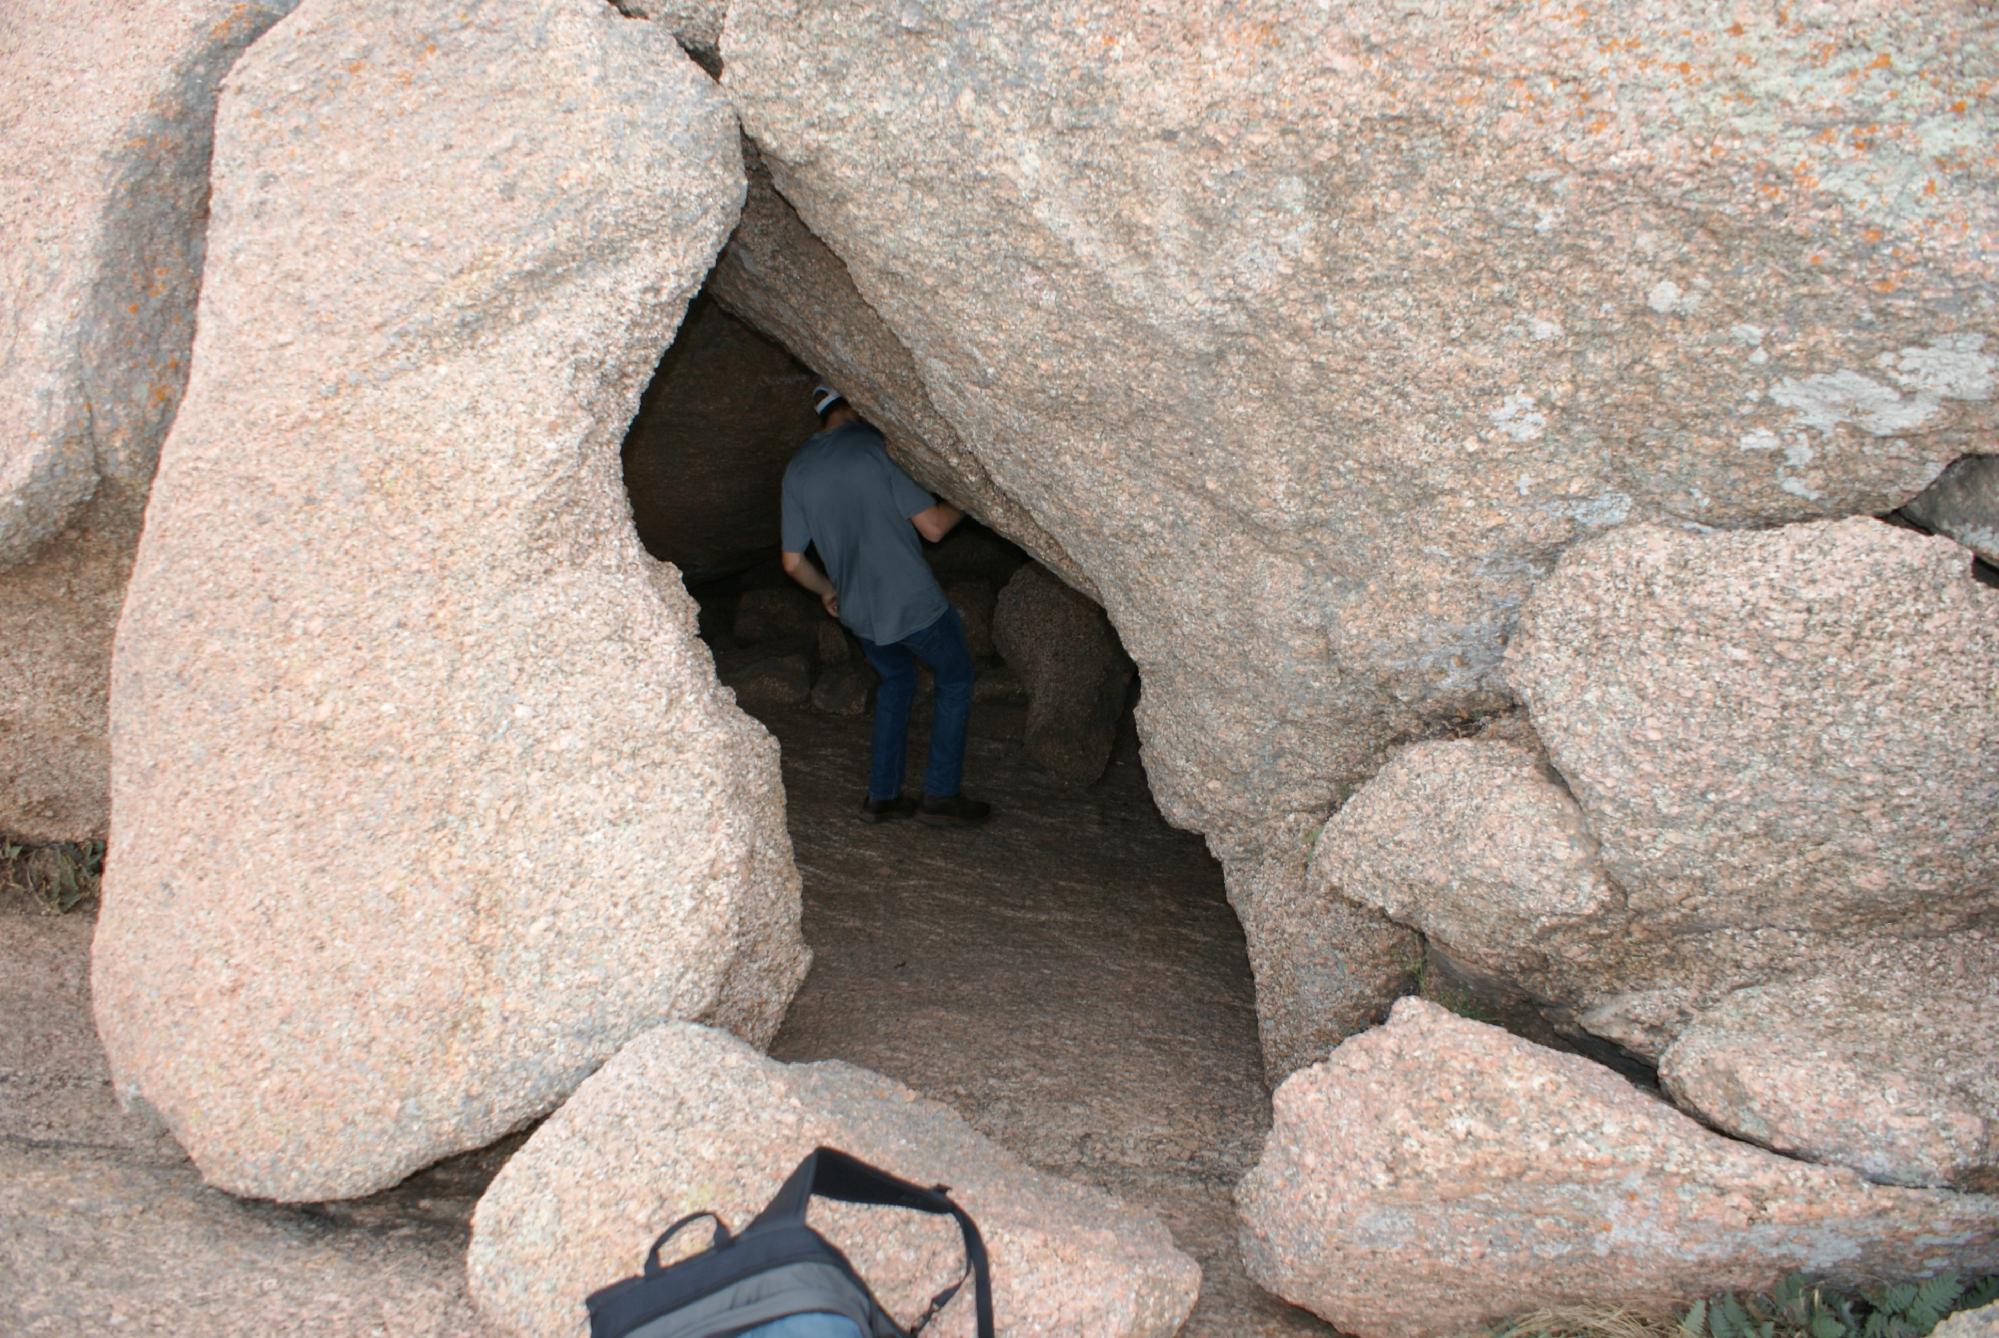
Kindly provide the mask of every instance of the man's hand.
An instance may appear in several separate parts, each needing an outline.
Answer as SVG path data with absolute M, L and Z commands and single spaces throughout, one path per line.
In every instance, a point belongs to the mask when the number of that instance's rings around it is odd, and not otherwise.
M 838 617 L 839 602 L 836 590 L 828 578 L 802 553 L 786 551 L 781 554 L 781 567 L 791 579 L 817 596 L 829 616 Z

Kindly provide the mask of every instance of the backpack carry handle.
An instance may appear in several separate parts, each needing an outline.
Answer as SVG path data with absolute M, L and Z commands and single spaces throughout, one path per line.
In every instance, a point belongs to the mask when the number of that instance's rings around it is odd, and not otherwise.
M 664 1271 L 665 1267 L 660 1261 L 660 1252 L 675 1234 L 690 1224 L 704 1217 L 714 1221 L 714 1230 L 709 1248 L 718 1249 L 730 1244 L 732 1238 L 723 1220 L 715 1212 L 703 1210 L 690 1214 L 675 1222 L 657 1237 L 646 1253 L 644 1264 L 644 1275 L 648 1277 L 655 1276 Z
M 978 1338 L 996 1338 L 989 1258 L 981 1234 L 970 1216 L 948 1196 L 948 1187 L 925 1188 L 883 1171 L 837 1149 L 820 1146 L 797 1166 L 771 1201 L 752 1223 L 750 1229 L 781 1221 L 804 1223 L 810 1199 L 815 1196 L 854 1204 L 901 1207 L 936 1215 L 949 1215 L 957 1221 L 963 1240 L 967 1270 L 973 1281 Z M 937 1296 L 916 1328 L 920 1329 L 957 1294 L 966 1277 L 962 1276 Z

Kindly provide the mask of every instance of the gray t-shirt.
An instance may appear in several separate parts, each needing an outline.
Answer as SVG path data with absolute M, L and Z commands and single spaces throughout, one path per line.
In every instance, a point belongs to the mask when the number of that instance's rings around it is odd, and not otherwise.
M 786 469 L 782 487 L 782 548 L 788 552 L 804 552 L 812 544 L 839 596 L 840 621 L 862 638 L 880 645 L 899 641 L 940 618 L 950 606 L 923 556 L 921 538 L 908 518 L 934 504 L 934 498 L 889 458 L 880 433 L 865 424 L 849 423 L 807 439 Z

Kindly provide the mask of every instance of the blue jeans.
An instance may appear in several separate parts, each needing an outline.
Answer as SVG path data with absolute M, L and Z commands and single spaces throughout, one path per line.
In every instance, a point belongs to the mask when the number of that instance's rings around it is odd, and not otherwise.
M 962 624 L 955 609 L 948 608 L 937 620 L 898 642 L 882 646 L 859 637 L 865 656 L 881 676 L 874 713 L 868 797 L 880 801 L 900 796 L 906 766 L 908 721 L 916 687 L 918 660 L 931 669 L 936 689 L 924 786 L 924 794 L 944 799 L 960 792 L 974 672 Z

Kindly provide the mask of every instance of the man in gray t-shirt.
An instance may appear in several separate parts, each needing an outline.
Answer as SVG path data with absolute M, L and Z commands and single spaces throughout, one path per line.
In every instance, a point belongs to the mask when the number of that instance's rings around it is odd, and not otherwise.
M 989 817 L 990 805 L 965 798 L 960 791 L 974 671 L 962 626 L 923 556 L 921 540 L 939 541 L 964 517 L 961 509 L 933 498 L 888 457 L 882 437 L 837 393 L 821 385 L 814 395 L 823 428 L 801 446 L 786 470 L 782 487 L 782 566 L 789 577 L 820 597 L 823 606 L 853 632 L 882 679 L 876 695 L 869 784 L 861 815 L 872 822 L 913 814 L 936 823 L 971 824 Z M 919 661 L 933 670 L 935 697 L 922 803 L 901 795 L 907 751 L 907 728 Z M 824 571 L 806 553 L 814 548 Z

